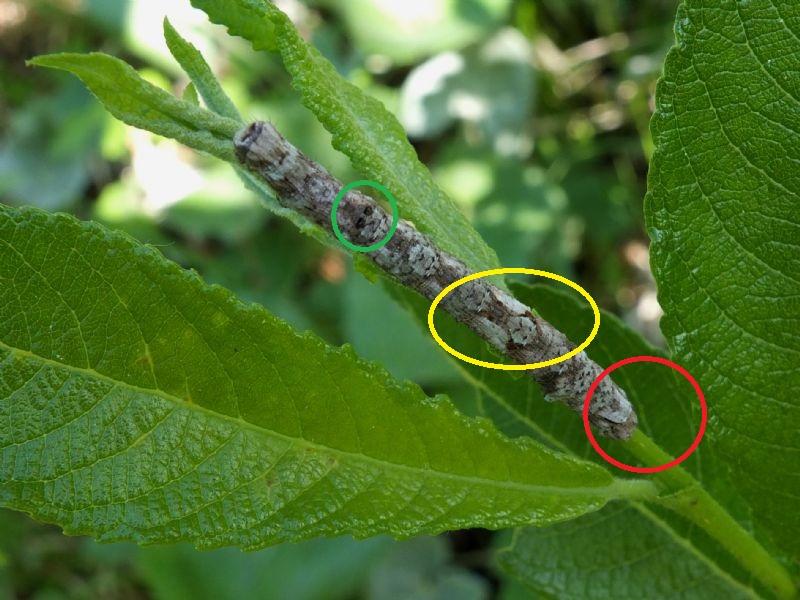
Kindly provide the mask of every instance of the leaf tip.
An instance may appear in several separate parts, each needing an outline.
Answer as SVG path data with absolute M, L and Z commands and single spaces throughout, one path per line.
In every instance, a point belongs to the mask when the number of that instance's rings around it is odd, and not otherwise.
M 163 36 L 169 45 L 170 41 L 179 36 L 178 32 L 174 27 L 169 20 L 167 16 L 165 16 L 162 22 Z

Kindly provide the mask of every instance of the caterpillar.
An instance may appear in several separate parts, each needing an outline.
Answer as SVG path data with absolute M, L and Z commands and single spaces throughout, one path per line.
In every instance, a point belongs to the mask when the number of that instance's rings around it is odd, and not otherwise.
M 519 364 L 530 364 L 565 354 L 576 347 L 564 334 L 505 291 L 481 278 L 459 286 L 441 301 L 441 307 L 510 359 Z M 332 234 L 331 213 L 334 200 L 344 185 L 290 143 L 268 122 L 256 121 L 236 134 L 234 144 L 238 161 L 272 187 L 283 207 L 296 211 Z M 431 301 L 448 285 L 473 273 L 464 263 L 436 246 L 434 242 L 407 221 L 400 219 L 393 235 L 385 245 L 365 254 L 371 261 L 397 282 L 415 290 Z M 537 382 L 548 400 L 564 402 L 576 412 L 581 413 L 586 391 L 603 369 L 582 352 L 567 361 L 525 372 Z M 339 229 L 346 238 L 355 244 L 369 246 L 384 238 L 391 227 L 392 217 L 372 198 L 354 189 L 346 193 L 338 207 L 337 218 Z M 629 439 L 638 424 L 636 414 L 624 391 L 606 376 L 595 391 L 589 410 L 589 420 L 603 436 L 618 439 Z

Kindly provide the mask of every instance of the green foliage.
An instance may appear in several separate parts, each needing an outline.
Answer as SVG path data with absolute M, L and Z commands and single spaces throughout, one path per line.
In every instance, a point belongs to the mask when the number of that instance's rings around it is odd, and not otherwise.
M 484 600 L 489 598 L 488 583 L 464 568 L 448 564 L 450 551 L 445 541 L 441 537 L 433 538 L 421 536 L 398 546 L 394 553 L 378 566 L 370 583 L 369 596 L 370 600 L 393 600 L 400 598 L 407 600 Z
M 651 479 L 671 495 L 656 499 L 648 482 L 613 478 L 566 407 L 546 404 L 531 379 L 456 362 L 445 372 L 460 408 L 493 421 L 462 418 L 447 399 L 429 396 L 310 334 L 300 335 L 262 309 L 241 302 L 163 259 L 156 251 L 92 224 L 33 211 L 0 209 L 0 503 L 104 540 L 188 541 L 202 547 L 234 544 L 247 548 L 349 531 L 361 537 L 387 531 L 400 537 L 461 527 L 498 527 L 561 522 L 546 528 L 520 527 L 499 557 L 502 568 L 539 597 L 792 598 L 796 589 L 780 562 L 790 564 L 799 554 L 796 480 L 785 473 L 799 471 L 795 434 L 800 424 L 792 389 L 798 388 L 796 32 L 800 14 L 786 3 L 777 7 L 756 1 L 709 5 L 689 0 L 680 7 L 673 49 L 657 94 L 656 147 L 646 204 L 665 332 L 676 360 L 695 375 L 709 398 L 711 423 L 701 448 L 679 468 Z M 475 269 L 499 266 L 493 250 L 522 261 L 552 251 L 566 272 L 572 268 L 563 191 L 585 203 L 570 207 L 591 224 L 587 238 L 604 243 L 630 226 L 621 208 L 595 200 L 619 191 L 620 162 L 579 163 L 595 152 L 596 124 L 565 108 L 577 150 L 572 157 L 545 133 L 537 140 L 542 156 L 559 155 L 550 169 L 564 179 L 510 160 L 491 166 L 487 149 L 456 142 L 445 151 L 445 180 L 490 236 L 490 249 L 421 165 L 401 126 L 382 104 L 344 78 L 299 34 L 283 12 L 264 0 L 192 0 L 232 33 L 277 53 L 306 105 L 360 174 L 388 185 L 400 202 L 400 213 Z M 278 205 L 270 190 L 236 165 L 229 138 L 242 126 L 238 111 L 199 52 L 164 21 L 167 45 L 191 81 L 182 101 L 146 82 L 127 64 L 104 54 L 40 56 L 33 63 L 76 73 L 118 119 L 178 140 L 230 163 L 271 210 L 291 220 L 304 232 L 329 243 L 320 229 Z M 604 441 L 607 452 L 630 464 L 651 465 L 688 447 L 700 421 L 694 391 L 675 371 L 655 365 L 631 365 L 615 373 L 640 415 L 641 429 L 659 444 L 640 438 L 628 445 Z M 449 125 L 451 98 L 470 93 L 495 112 L 479 138 L 497 141 L 527 114 L 485 92 L 490 76 L 492 89 L 513 79 L 512 98 L 531 93 L 525 56 L 507 63 L 481 59 L 494 40 L 463 50 L 463 74 L 439 79 L 441 90 L 416 97 L 417 107 L 439 101 L 438 121 L 428 113 L 421 135 Z M 414 349 L 419 340 L 403 331 L 408 320 L 384 327 L 392 312 L 364 299 L 378 290 L 348 281 L 342 328 L 360 349 L 393 363 L 399 373 L 434 378 L 442 359 L 428 359 Z M 386 591 L 482 598 L 482 585 L 446 564 L 446 550 L 423 541 L 380 567 L 380 585 L 371 586 L 372 597 Z M 361 50 L 379 51 L 375 40 L 388 41 L 387 53 L 397 63 L 447 48 L 456 49 L 490 31 L 507 4 L 502 0 L 465 2 L 464 27 L 444 41 L 425 31 L 418 44 L 404 49 L 355 2 L 332 6 L 361 41 Z M 515 294 L 575 340 L 582 339 L 591 326 L 589 307 L 548 286 L 511 285 Z M 664 354 L 604 311 L 601 330 L 588 352 L 600 365 L 638 354 Z M 188 231 L 240 240 L 237 222 L 250 219 L 231 212 L 208 230 L 188 206 L 168 210 L 165 222 Z M 437 312 L 437 329 L 450 344 L 470 355 L 495 360 L 483 341 Z M 562 104 L 566 88 L 586 86 L 575 73 L 557 71 L 553 81 L 541 78 L 540 102 Z M 578 6 L 541 2 L 540 10 L 582 40 Z M 294 241 L 272 238 L 262 256 L 279 248 L 295 274 L 307 256 Z M 557 240 L 533 236 L 530 194 L 535 190 Z M 400 289 L 390 290 L 423 325 L 428 303 Z M 615 11 L 597 7 L 597 30 L 616 33 Z M 169 565 L 157 584 L 162 593 L 193 596 L 197 590 L 170 587 Z M 279 311 L 307 325 L 283 286 Z M 374 330 L 416 344 L 397 352 L 381 343 Z M 648 148 L 646 97 L 633 116 Z M 245 267 L 231 254 L 216 268 L 227 277 Z M 305 128 L 293 112 L 286 125 L 292 139 Z M 501 192 L 504 220 L 487 200 Z M 151 567 L 180 554 L 151 554 Z M 339 593 L 322 572 L 318 589 Z M 507 587 L 508 598 L 528 597 L 517 587 Z M 273 107 L 287 97 L 271 89 Z M 468 385 L 452 385 L 456 369 Z M 324 52 L 339 67 L 347 58 Z M 392 102 L 385 89 L 369 89 Z
M 163 25 L 165 39 L 172 54 L 190 78 L 194 87 L 198 90 L 208 108 L 218 115 L 238 122 L 240 129 L 244 124 L 238 111 L 213 74 L 209 66 L 198 50 L 191 44 L 182 38 L 165 17 Z M 265 206 L 273 212 L 292 221 L 300 230 L 324 242 L 331 243 L 320 228 L 301 215 L 283 208 L 276 200 L 270 188 L 246 169 L 242 168 L 229 154 L 223 157 L 230 163 L 241 180 L 260 197 Z
M 633 503 L 630 508 L 609 507 L 594 517 L 579 518 L 574 526 L 520 529 L 515 533 L 514 542 L 499 557 L 501 566 L 538 593 L 555 597 L 600 598 L 607 588 L 584 586 L 567 576 L 570 569 L 589 568 L 609 580 L 616 576 L 630 584 L 630 597 L 647 597 L 646 581 L 656 581 L 663 589 L 679 595 L 686 585 L 683 576 L 706 577 L 707 598 L 723 588 L 739 595 L 744 588 L 764 589 L 732 554 L 730 544 L 724 540 L 725 530 L 710 532 L 694 526 L 681 517 L 658 506 Z M 590 446 L 579 420 L 564 406 L 545 402 L 538 387 L 527 377 L 512 378 L 453 359 L 454 363 L 475 386 L 478 396 L 477 413 L 491 418 L 507 436 L 529 436 L 564 453 L 605 464 Z M 691 444 L 699 426 L 699 408 L 694 390 L 683 377 L 666 367 L 642 363 L 625 366 L 613 374 L 637 408 L 641 430 L 655 439 L 671 456 L 678 456 Z M 590 307 L 575 294 L 545 285 L 514 284 L 512 289 L 519 300 L 536 307 L 541 315 L 575 340 L 584 339 L 594 320 Z M 654 476 L 670 489 L 691 486 L 706 489 L 729 511 L 743 519 L 747 518 L 740 499 L 730 491 L 724 464 L 719 461 L 712 445 L 704 443 L 672 474 L 687 470 L 694 476 L 678 482 Z M 606 366 L 629 356 L 664 355 L 613 316 L 602 310 L 601 329 L 587 352 L 598 364 Z M 445 315 L 437 316 L 437 330 L 450 344 L 471 356 L 491 361 L 495 359 L 492 349 L 471 332 Z M 637 466 L 651 466 L 663 462 L 629 444 L 602 439 L 603 449 L 619 460 Z M 659 548 L 661 558 L 671 556 L 675 577 L 665 578 L 661 562 L 647 559 L 630 566 L 630 556 L 639 546 L 638 540 L 646 540 Z M 421 324 L 425 322 L 428 303 L 409 293 L 393 287 L 391 292 L 411 309 Z M 584 555 L 588 537 L 603 543 L 604 549 L 596 558 Z M 609 545 L 602 540 L 618 539 L 623 528 L 627 535 L 617 544 Z M 618 574 L 620 569 L 631 568 L 631 577 L 627 579 Z
M 35 57 L 29 64 L 68 71 L 79 77 L 113 115 L 124 122 L 182 142 L 188 146 L 208 153 L 228 161 L 234 161 L 232 138 L 241 127 L 239 121 L 222 117 L 201 108 L 192 103 L 175 97 L 141 78 L 132 67 L 117 58 L 100 53 L 82 54 L 64 54 Z
M 499 554 L 504 568 L 544 598 L 607 599 L 612 589 L 614 598 L 683 598 L 695 600 L 715 600 L 723 597 L 732 600 L 754 599 L 758 597 L 750 587 L 751 581 L 738 581 L 720 569 L 679 537 L 670 534 L 658 518 L 641 507 L 610 506 L 605 509 L 577 520 L 542 529 L 529 528 L 517 530 L 512 546 Z
M 51 97 L 34 99 L 26 103 L 25 110 L 12 114 L 0 146 L 0 195 L 17 204 L 32 204 L 48 210 L 63 210 L 71 207 L 80 196 L 89 179 L 89 175 L 83 166 L 97 155 L 96 145 L 108 116 L 78 81 L 71 81 Z
M 163 24 L 165 40 L 172 54 L 190 78 L 210 110 L 224 117 L 241 122 L 241 116 L 231 100 L 224 91 L 208 65 L 198 50 L 191 44 L 182 38 L 165 17 Z
M 153 547 L 140 549 L 136 556 L 137 567 L 156 597 L 171 600 L 239 600 L 245 597 L 267 600 L 346 600 L 365 584 L 372 569 L 389 555 L 393 542 L 385 537 L 375 537 L 360 542 L 343 536 L 342 538 L 310 540 L 299 544 L 285 544 L 246 554 L 232 547 L 201 553 L 187 545 Z
M 125 123 L 174 139 L 197 150 L 211 154 L 232 164 L 247 186 L 256 192 L 269 209 L 295 223 L 300 230 L 320 240 L 328 239 L 322 231 L 303 217 L 280 206 L 267 186 L 240 166 L 234 157 L 232 138 L 242 126 L 241 121 L 233 115 L 238 113 L 211 74 L 208 66 L 194 47 L 180 37 L 166 22 L 165 32 L 171 50 L 179 62 L 186 68 L 194 84 L 210 107 L 225 114 L 209 111 L 188 100 L 177 98 L 141 78 L 130 66 L 116 58 L 99 53 L 83 54 L 62 54 L 36 57 L 29 62 L 34 65 L 62 69 L 77 75 L 113 115 Z
M 2 295 L 0 441 L 5 466 L 0 473 L 0 502 L 77 533 L 89 533 L 101 540 L 127 539 L 147 543 L 186 540 L 203 547 L 232 544 L 253 548 L 280 541 L 346 533 L 364 536 L 385 532 L 400 536 L 471 526 L 497 528 L 522 523 L 552 523 L 601 507 L 609 498 L 652 493 L 651 483 L 615 481 L 604 469 L 551 452 L 530 441 L 504 439 L 490 424 L 461 417 L 445 398 L 427 399 L 416 386 L 395 382 L 382 368 L 361 361 L 348 350 L 331 348 L 311 334 L 300 335 L 259 307 L 243 305 L 221 288 L 207 288 L 199 278 L 164 260 L 157 252 L 98 226 L 35 210 L 2 208 L 0 222 Z
M 796 511 L 800 488 L 800 469 L 797 432 L 800 428 L 800 405 L 796 392 L 800 387 L 800 318 L 798 244 L 798 200 L 800 196 L 800 133 L 797 107 L 800 90 L 797 79 L 789 75 L 800 69 L 797 41 L 800 7 L 797 3 L 727 2 L 712 6 L 693 0 L 682 4 L 676 20 L 676 45 L 670 53 L 658 91 L 653 130 L 656 145 L 646 205 L 654 271 L 664 312 L 662 326 L 676 360 L 692 373 L 707 393 L 712 424 L 705 444 L 715 446 L 730 468 L 729 480 L 744 494 L 759 538 L 772 541 L 797 558 L 800 554 L 800 512 Z
M 342 77 L 328 60 L 315 48 L 304 41 L 286 15 L 269 2 L 202 0 L 192 0 L 193 5 L 204 10 L 212 21 L 227 26 L 232 33 L 241 32 L 234 26 L 247 11 L 260 10 L 259 18 L 270 20 L 273 25 L 277 48 L 304 103 L 333 135 L 332 144 L 351 159 L 353 166 L 367 178 L 377 181 L 389 189 L 397 200 L 400 216 L 413 222 L 421 230 L 436 240 L 440 247 L 458 257 L 477 271 L 500 267 L 496 255 L 469 223 L 465 217 L 435 184 L 430 173 L 418 159 L 399 122 L 378 100 L 367 95 Z M 265 33 L 259 31 L 254 38 L 247 38 L 256 46 Z
M 534 95 L 534 72 L 531 66 L 531 53 L 529 41 L 517 31 L 503 30 L 482 44 L 456 54 L 451 52 L 440 54 L 421 64 L 410 73 L 403 86 L 401 101 L 403 122 L 410 136 L 426 139 L 442 134 L 456 119 L 468 122 L 481 133 L 481 137 L 493 141 L 496 150 L 505 156 L 519 150 L 511 142 L 530 111 Z
M 170 600 L 233 600 L 251 596 L 266 600 L 351 600 L 361 589 L 380 584 L 382 565 L 397 563 L 395 555 L 408 550 L 403 543 L 381 536 L 359 541 L 348 537 L 320 538 L 295 544 L 283 544 L 247 554 L 236 548 L 223 548 L 199 552 L 188 544 L 174 544 L 143 547 L 128 543 L 100 544 L 88 538 L 64 536 L 54 527 L 34 521 L 9 510 L 0 510 L 0 598 L 29 597 L 80 600 L 131 598 L 148 598 Z M 430 541 L 438 538 L 420 538 Z

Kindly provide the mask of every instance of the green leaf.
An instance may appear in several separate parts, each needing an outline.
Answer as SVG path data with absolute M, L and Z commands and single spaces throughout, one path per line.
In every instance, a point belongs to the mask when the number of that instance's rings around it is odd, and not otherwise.
M 610 598 L 690 598 L 694 600 L 744 600 L 758 597 L 748 585 L 735 580 L 705 560 L 688 544 L 655 525 L 653 520 L 636 508 L 614 505 L 572 522 L 557 524 L 545 529 L 526 528 L 516 530 L 512 545 L 499 554 L 502 568 L 540 595 L 535 597 L 604 600 Z
M 225 26 L 230 34 L 241 37 L 250 42 L 255 50 L 275 51 L 278 49 L 275 28 L 271 18 L 273 13 L 278 10 L 272 4 L 271 0 L 191 0 L 192 6 L 202 10 L 208 15 L 211 21 Z
M 121 60 L 102 53 L 78 54 L 64 53 L 36 57 L 28 62 L 33 65 L 65 70 L 79 77 L 93 93 L 114 116 L 127 124 L 175 139 L 188 146 L 208 153 L 230 162 L 235 161 L 232 138 L 242 126 L 237 120 L 222 117 L 182 99 L 178 99 L 167 92 L 143 80 L 134 69 Z
M 608 592 L 608 585 L 597 590 L 587 585 L 582 596 L 577 592 L 569 571 L 574 568 L 589 569 L 604 581 L 613 581 L 612 597 L 649 597 L 638 582 L 663 579 L 659 562 L 644 560 L 629 566 L 629 579 L 618 574 L 629 561 L 624 541 L 606 547 L 597 561 L 584 554 L 585 541 L 574 533 L 586 528 L 596 540 L 618 539 L 622 529 L 631 540 L 648 539 L 664 558 L 674 562 L 673 571 L 692 578 L 698 573 L 708 573 L 707 592 L 728 588 L 733 596 L 752 585 L 769 597 L 768 592 L 753 582 L 753 576 L 700 528 L 664 508 L 634 503 L 631 508 L 607 507 L 596 519 L 580 518 L 574 528 L 525 528 L 515 533 L 516 544 L 499 556 L 503 568 L 546 597 L 595 598 L 594 593 Z M 452 361 L 479 391 L 480 414 L 490 417 L 506 435 L 532 437 L 552 447 L 606 466 L 587 440 L 580 418 L 563 405 L 546 403 L 535 383 L 527 377 L 516 378 L 456 360 Z M 614 373 L 615 380 L 626 390 L 640 417 L 640 427 L 673 456 L 678 456 L 691 444 L 699 424 L 699 407 L 692 386 L 671 368 L 638 362 L 624 367 Z M 567 334 L 574 341 L 579 341 L 591 330 L 593 315 L 589 305 L 574 293 L 551 286 L 513 283 L 514 296 L 529 305 L 536 305 L 541 315 Z M 586 353 L 604 367 L 629 356 L 664 355 L 606 311 L 601 311 L 601 328 Z M 747 512 L 740 499 L 728 489 L 726 465 L 718 460 L 710 444 L 705 442 L 682 465 L 735 516 L 746 522 Z M 482 340 L 444 314 L 436 315 L 437 330 L 449 344 L 473 357 L 493 361 L 490 349 Z M 601 446 L 612 456 L 627 464 L 646 466 L 631 453 L 625 443 L 601 439 Z M 396 287 L 391 292 L 402 298 L 423 323 L 429 305 Z M 684 584 L 682 577 L 663 580 L 663 590 L 680 594 Z M 563 565 L 562 573 L 553 573 L 553 565 Z
M 190 43 L 182 38 L 165 17 L 163 22 L 164 36 L 170 52 L 187 74 L 209 108 L 220 115 L 243 123 L 238 111 L 213 74 L 209 66 L 198 50 Z
M 165 40 L 173 56 L 187 74 L 209 108 L 222 116 L 239 122 L 241 127 L 243 122 L 236 107 L 224 91 L 200 52 L 191 44 L 182 38 L 165 17 L 163 25 Z M 303 232 L 328 245 L 334 245 L 324 231 L 303 216 L 280 205 L 271 189 L 262 181 L 240 165 L 235 159 L 226 158 L 247 188 L 256 193 L 266 208 L 272 212 L 291 221 Z
M 586 437 L 580 417 L 564 405 L 545 401 L 537 384 L 530 377 L 515 377 L 505 372 L 478 367 L 453 358 L 453 363 L 479 391 L 484 414 L 492 419 L 502 431 L 511 436 L 528 435 L 556 449 L 567 449 L 577 455 L 606 465 L 591 447 Z M 693 415 L 693 406 L 699 408 L 691 386 L 679 375 L 668 368 L 645 364 L 632 364 L 616 372 L 613 377 L 626 390 L 640 417 L 641 428 L 646 432 L 651 432 L 666 451 L 680 455 L 693 439 L 699 424 L 699 416 Z M 512 290 L 517 298 L 528 306 L 536 306 L 539 313 L 576 342 L 583 340 L 592 329 L 593 314 L 588 304 L 574 292 L 548 285 L 512 283 Z M 629 356 L 663 354 L 609 313 L 601 310 L 601 325 L 598 335 L 586 351 L 600 365 L 606 366 Z M 481 360 L 496 362 L 495 351 L 476 335 L 442 311 L 437 311 L 435 317 L 437 331 L 447 343 L 463 353 Z M 410 292 L 390 283 L 391 293 L 413 311 L 419 323 L 426 323 L 429 302 Z M 605 450 L 620 460 L 635 461 L 622 442 L 603 440 Z
M 662 327 L 676 361 L 694 375 L 709 400 L 710 425 L 706 436 L 730 466 L 729 482 L 739 489 L 748 502 L 759 539 L 773 542 L 800 559 L 800 511 L 796 510 L 800 492 L 800 398 L 800 294 L 800 212 L 797 205 L 800 198 L 800 82 L 795 75 L 800 69 L 800 4 L 793 2 L 704 2 L 693 0 L 682 3 L 676 21 L 677 43 L 667 58 L 664 76 L 657 90 L 657 110 L 652 126 L 656 149 L 650 174 L 646 209 L 652 263 L 664 312 Z
M 501 528 L 523 523 L 548 524 L 597 509 L 610 498 L 653 495 L 650 482 L 616 480 L 603 468 L 548 451 L 531 441 L 506 439 L 487 422 L 462 417 L 445 398 L 427 398 L 416 385 L 396 382 L 379 366 L 361 361 L 350 350 L 329 347 L 311 333 L 300 335 L 258 306 L 242 304 L 223 288 L 206 286 L 198 277 L 165 260 L 158 252 L 101 226 L 35 210 L 0 208 L 0 504 L 60 525 L 68 533 L 87 533 L 104 541 L 124 539 L 145 543 L 189 541 L 198 546 L 238 545 L 249 549 L 282 541 L 337 534 L 406 536 L 465 527 Z
M 190 82 L 185 88 L 181 96 L 182 99 L 194 105 L 199 106 L 200 104 L 198 95 L 197 90 L 193 83 Z
M 300 92 L 303 102 L 333 136 L 333 146 L 349 157 L 355 169 L 388 188 L 397 200 L 400 216 L 413 222 L 420 230 L 432 237 L 440 247 L 459 258 L 476 271 L 499 267 L 497 256 L 486 244 L 453 202 L 436 186 L 430 173 L 420 161 L 396 118 L 377 100 L 367 95 L 342 77 L 328 60 L 302 39 L 289 19 L 271 3 L 252 0 L 192 0 L 193 6 L 204 10 L 213 22 L 228 26 L 230 32 L 242 35 L 254 43 L 263 39 L 263 32 L 258 32 L 253 39 L 235 27 L 243 15 L 258 11 L 259 19 L 268 19 L 273 23 L 277 46 L 285 66 L 293 78 L 293 86 Z
M 142 79 L 129 65 L 113 57 L 98 53 L 85 54 L 58 54 L 37 57 L 28 62 L 34 65 L 63 69 L 78 76 L 115 117 L 130 125 L 172 138 L 194 149 L 206 152 L 231 163 L 246 186 L 256 193 L 269 210 L 291 221 L 303 232 L 328 245 L 334 244 L 323 230 L 299 214 L 281 206 L 268 186 L 250 172 L 240 167 L 234 155 L 232 138 L 242 125 L 240 120 L 217 115 L 185 99 L 179 99 Z M 235 111 L 233 106 L 225 107 L 224 94 L 209 72 L 204 69 L 205 62 L 196 50 L 180 40 L 176 32 L 169 43 L 208 103 L 216 110 Z
M 505 29 L 478 45 L 455 54 L 451 51 L 437 55 L 413 69 L 404 82 L 401 91 L 401 120 L 409 134 L 417 138 L 431 139 L 441 135 L 456 119 L 471 123 L 480 131 L 482 138 L 491 142 L 501 155 L 516 153 L 517 137 L 524 128 L 525 121 L 530 117 L 534 95 L 534 72 L 531 66 L 530 41 L 515 29 Z M 483 108 L 476 113 L 473 107 L 477 104 Z M 499 139 L 509 140 L 500 144 Z M 474 192 L 467 187 L 466 193 Z
M 77 81 L 65 81 L 62 86 L 46 95 L 27 101 L 17 110 L 10 112 L 4 126 L 0 148 L 0 197 L 4 203 L 19 204 L 34 204 L 48 210 L 67 210 L 81 198 L 90 183 L 90 165 L 96 160 L 102 132 L 109 117 Z

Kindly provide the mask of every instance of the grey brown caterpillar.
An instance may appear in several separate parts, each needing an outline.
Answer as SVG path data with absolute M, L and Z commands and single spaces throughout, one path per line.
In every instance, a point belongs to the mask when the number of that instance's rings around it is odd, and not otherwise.
M 564 354 L 576 347 L 562 333 L 509 294 L 483 279 L 477 279 L 460 286 L 447 295 L 440 306 L 510 359 L 519 364 L 531 364 Z M 238 133 L 233 141 L 240 162 L 270 185 L 282 205 L 303 215 L 333 235 L 331 223 L 331 212 L 334 199 L 344 186 L 322 167 L 304 155 L 267 122 L 254 122 Z M 441 250 L 429 238 L 401 218 L 394 234 L 384 246 L 365 255 L 395 280 L 432 300 L 448 285 L 472 273 L 461 261 Z M 603 369 L 582 352 L 567 361 L 527 372 L 541 387 L 547 399 L 561 401 L 580 414 L 586 391 Z M 344 197 L 337 210 L 337 220 L 340 231 L 352 243 L 361 246 L 371 246 L 385 237 L 392 223 L 392 217 L 372 198 L 356 190 L 350 190 Z M 589 412 L 590 421 L 603 436 L 628 440 L 637 425 L 637 416 L 623 391 L 606 376 L 594 393 Z

